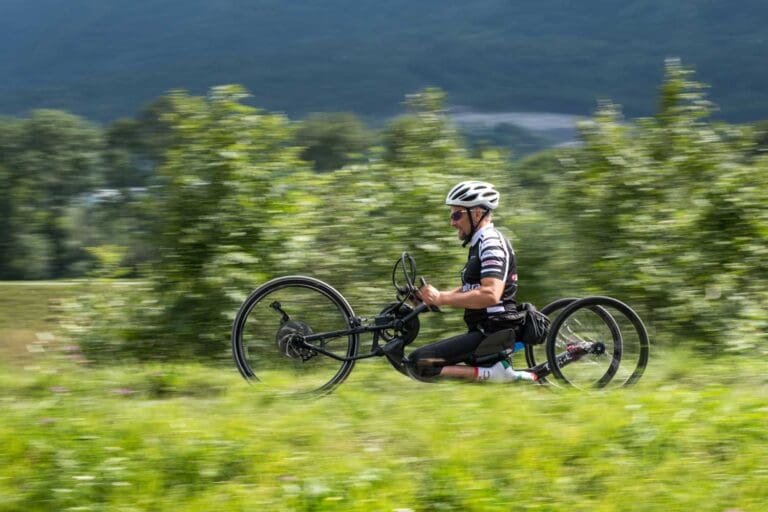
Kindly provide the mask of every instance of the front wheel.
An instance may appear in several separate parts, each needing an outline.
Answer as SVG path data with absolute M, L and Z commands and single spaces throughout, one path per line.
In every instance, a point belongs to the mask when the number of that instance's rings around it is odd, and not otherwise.
M 354 366 L 354 360 L 340 361 L 307 348 L 297 341 L 301 336 L 348 329 L 352 328 L 354 315 L 351 307 L 340 293 L 324 282 L 304 276 L 288 276 L 271 280 L 252 292 L 244 302 L 236 316 L 232 331 L 232 346 L 234 360 L 241 375 L 248 380 L 254 380 L 279 393 L 300 394 L 327 394 L 345 380 Z M 318 341 L 314 344 L 340 357 L 349 358 L 357 355 L 360 337 L 354 333 Z

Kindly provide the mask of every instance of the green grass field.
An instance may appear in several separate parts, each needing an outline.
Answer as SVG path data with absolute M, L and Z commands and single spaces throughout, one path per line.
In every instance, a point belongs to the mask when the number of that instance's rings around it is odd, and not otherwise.
M 76 287 L 39 287 L 9 299 L 9 286 L 0 285 L 0 342 L 4 354 L 0 374 L 0 511 L 100 510 L 121 511 L 209 510 L 496 511 L 523 510 L 556 511 L 764 511 L 768 498 L 768 382 L 764 361 L 744 357 L 696 358 L 687 350 L 654 350 L 647 373 L 635 388 L 585 394 L 530 385 L 425 384 L 407 380 L 379 360 L 360 362 L 348 380 L 333 395 L 314 401 L 286 400 L 242 381 L 233 366 L 175 365 L 95 367 L 78 363 L 52 341 L 36 340 L 37 332 L 56 333 L 55 325 L 46 320 L 47 298 L 77 293 Z M 26 342 L 7 343 L 8 331 L 42 346 L 30 351 Z

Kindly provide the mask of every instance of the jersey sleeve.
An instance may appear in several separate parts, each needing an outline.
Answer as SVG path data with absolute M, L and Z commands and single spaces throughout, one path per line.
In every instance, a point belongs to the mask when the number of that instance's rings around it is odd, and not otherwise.
M 505 281 L 507 276 L 510 259 L 507 246 L 502 237 L 497 233 L 490 233 L 480 241 L 479 255 L 481 266 L 481 279 L 486 278 L 493 278 Z

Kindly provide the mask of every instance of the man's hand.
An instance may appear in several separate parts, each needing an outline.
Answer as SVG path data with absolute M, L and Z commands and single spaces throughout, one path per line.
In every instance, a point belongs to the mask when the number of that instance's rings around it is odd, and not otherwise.
M 440 300 L 441 292 L 431 285 L 427 284 L 419 289 L 419 297 L 426 305 L 431 306 L 438 306 L 442 305 Z

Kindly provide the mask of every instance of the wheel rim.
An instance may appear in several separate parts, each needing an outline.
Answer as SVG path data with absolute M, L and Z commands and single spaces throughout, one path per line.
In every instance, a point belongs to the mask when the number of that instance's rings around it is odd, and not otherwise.
M 624 303 L 609 297 L 589 297 L 572 303 L 563 310 L 553 322 L 546 349 L 553 375 L 563 382 L 580 388 L 629 385 L 637 381 L 642 374 L 647 362 L 649 349 L 647 332 L 638 315 Z M 581 341 L 605 343 L 606 351 L 602 354 L 587 354 L 577 361 L 561 368 L 552 363 L 558 353 L 562 353 L 568 344 Z
M 524 353 L 526 365 L 530 368 L 534 367 L 540 363 L 547 361 L 546 344 L 538 345 L 525 345 Z M 562 298 L 546 305 L 540 311 L 554 321 L 564 308 L 577 300 L 577 298 Z M 549 379 L 542 377 L 538 380 L 542 384 L 552 384 L 557 386 L 557 379 Z M 516 368 L 518 363 L 513 359 L 513 364 Z
M 557 329 L 553 338 L 548 339 L 547 351 L 553 375 L 562 382 L 581 389 L 604 387 L 611 381 L 620 367 L 623 351 L 623 340 L 620 328 L 612 315 L 599 305 L 562 311 L 562 319 L 552 328 Z M 553 363 L 557 355 L 565 353 L 571 348 L 586 345 L 595 347 L 595 343 L 604 348 L 598 353 L 589 353 L 581 355 L 578 360 L 562 367 Z
M 351 327 L 352 310 L 340 294 L 322 282 L 306 278 L 282 278 L 266 284 L 253 293 L 246 301 L 237 316 L 233 330 L 233 348 L 235 360 L 242 375 L 251 380 L 257 381 L 270 390 L 283 394 L 322 394 L 330 391 L 345 379 L 354 365 L 354 361 L 339 361 L 319 353 L 296 349 L 290 334 L 298 332 L 302 334 L 342 330 Z M 349 357 L 357 354 L 358 340 L 354 334 L 314 343 L 341 357 Z M 291 322 L 285 323 L 281 313 L 287 313 Z M 279 308 L 272 307 L 279 302 Z

